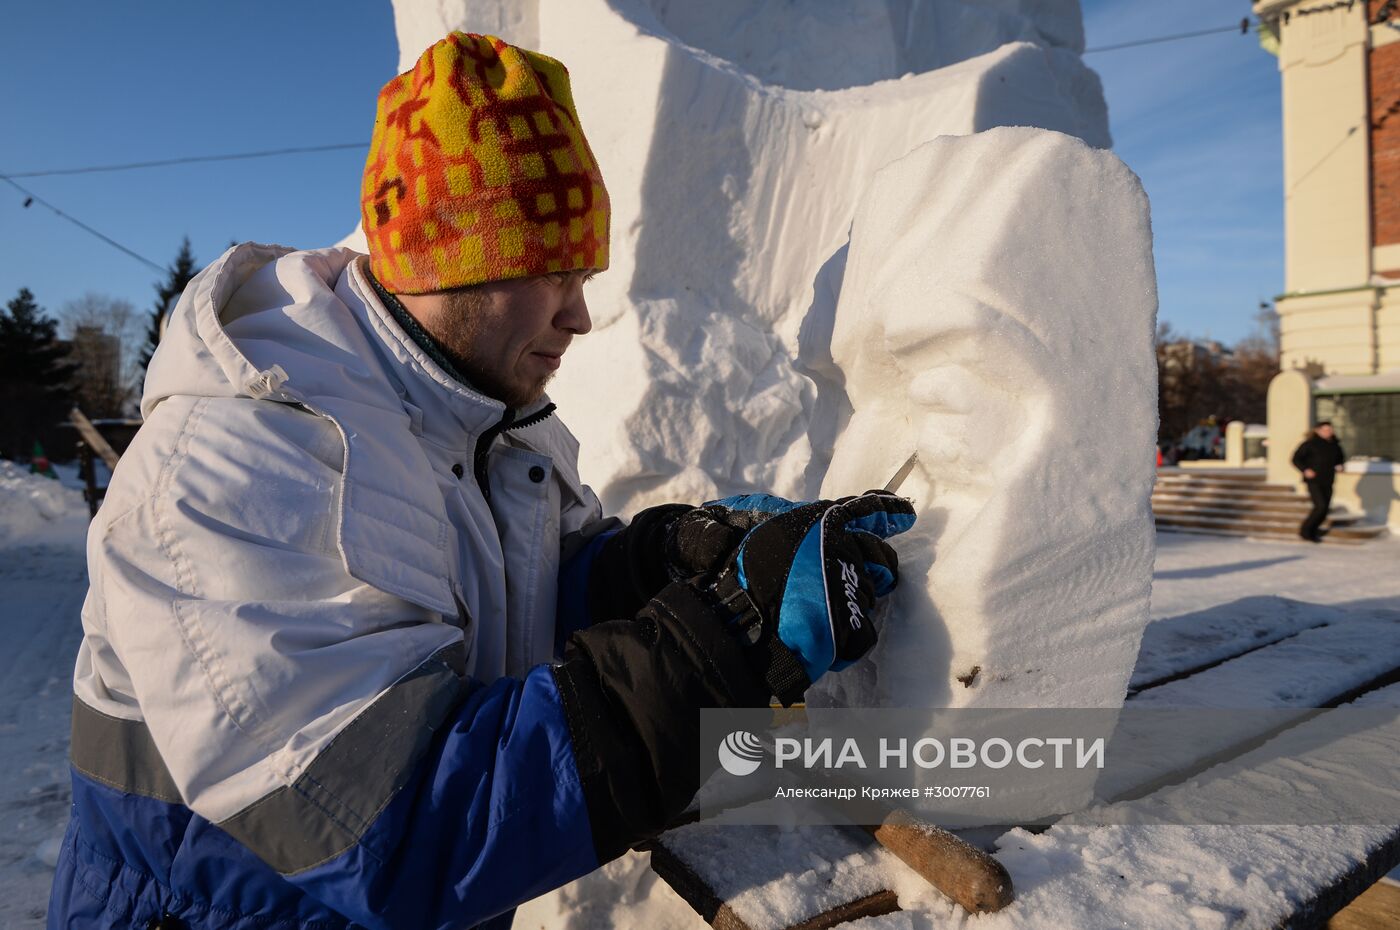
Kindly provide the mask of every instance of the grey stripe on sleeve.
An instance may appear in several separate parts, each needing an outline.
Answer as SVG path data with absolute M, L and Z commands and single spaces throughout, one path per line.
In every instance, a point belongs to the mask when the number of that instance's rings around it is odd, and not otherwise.
M 407 779 L 451 710 L 459 703 L 464 687 L 462 648 L 459 643 L 433 657 L 389 689 L 354 719 L 317 757 L 294 784 L 278 789 L 218 825 L 283 875 L 307 870 L 351 848 Z
M 367 707 L 326 746 L 293 784 L 277 789 L 217 825 L 282 874 L 294 874 L 314 867 L 352 848 L 403 785 L 452 710 L 459 704 L 466 687 L 461 643 L 437 653 L 391 687 Z M 117 789 L 176 803 L 183 803 L 144 723 L 109 717 L 75 700 L 72 754 L 73 765 L 83 773 Z
M 118 790 L 174 803 L 183 803 L 180 793 L 162 759 L 145 723 L 111 716 L 89 706 L 75 695 L 73 702 L 71 740 L 71 765 L 84 775 Z

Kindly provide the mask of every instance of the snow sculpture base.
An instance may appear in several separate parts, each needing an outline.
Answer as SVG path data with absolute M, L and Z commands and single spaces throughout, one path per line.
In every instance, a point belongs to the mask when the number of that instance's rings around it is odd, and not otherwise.
M 878 172 L 856 214 L 831 344 L 833 365 L 842 373 L 853 414 L 840 434 L 822 488 L 825 497 L 879 487 L 915 449 L 920 462 L 901 490 L 919 507 L 919 523 L 899 540 L 902 581 L 871 660 L 822 682 L 823 701 L 858 706 L 1106 707 L 1121 704 L 1147 617 L 1155 540 L 1149 502 L 1154 473 L 1156 372 L 1153 345 L 1156 299 L 1147 200 L 1137 179 L 1114 155 L 1057 133 L 1018 127 L 930 142 Z

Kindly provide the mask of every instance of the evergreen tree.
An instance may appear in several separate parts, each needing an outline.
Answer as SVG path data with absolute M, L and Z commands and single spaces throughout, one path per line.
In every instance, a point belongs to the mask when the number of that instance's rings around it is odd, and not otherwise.
M 0 405 L 7 413 L 0 421 L 0 455 L 15 458 L 28 453 L 36 439 L 51 448 L 62 445 L 65 438 L 57 425 L 65 419 L 71 399 L 71 382 L 76 368 L 68 362 L 69 347 L 57 339 L 57 321 L 45 315 L 28 288 L 21 288 L 0 315 Z
M 187 235 L 183 240 L 174 262 L 167 270 L 167 277 L 156 285 L 157 300 L 151 312 L 146 335 L 146 341 L 139 358 L 139 365 L 142 372 L 146 370 L 160 339 L 162 323 L 174 306 L 190 281 L 197 273 L 196 263 Z
M 20 382 L 40 384 L 65 395 L 75 368 L 65 362 L 70 349 L 57 339 L 57 321 L 44 313 L 28 288 L 21 288 L 15 298 L 8 302 L 5 313 L 0 315 L 0 378 L 7 382 Z

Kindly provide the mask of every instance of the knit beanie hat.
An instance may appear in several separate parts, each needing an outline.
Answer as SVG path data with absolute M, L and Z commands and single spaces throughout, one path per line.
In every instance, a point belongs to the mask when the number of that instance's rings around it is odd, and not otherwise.
M 496 37 L 454 32 L 425 51 L 412 70 L 393 79 L 380 92 L 374 131 L 362 185 L 362 215 L 373 275 L 391 292 L 413 294 L 559 271 L 605 269 L 608 265 L 610 200 L 578 120 L 566 67 L 553 58 L 512 46 Z

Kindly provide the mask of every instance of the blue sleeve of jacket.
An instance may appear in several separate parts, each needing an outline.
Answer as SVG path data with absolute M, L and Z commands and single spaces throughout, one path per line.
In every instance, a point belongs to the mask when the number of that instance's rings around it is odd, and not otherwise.
M 369 928 L 471 926 L 588 872 L 673 823 L 700 785 L 702 770 L 716 763 L 700 754 L 699 707 L 765 707 L 769 695 L 749 656 L 715 617 L 713 603 L 687 585 L 675 583 L 652 600 L 638 621 L 598 622 L 572 638 L 560 665 L 534 667 L 523 680 L 503 679 L 476 689 L 434 719 L 442 721 L 387 803 L 343 851 L 306 867 L 280 870 L 285 878 L 352 920 Z
M 503 679 L 474 691 L 446 720 L 410 777 L 350 849 L 303 872 L 283 876 L 340 913 L 367 927 L 469 927 L 594 869 L 598 863 L 560 695 L 549 667 L 539 666 L 523 679 Z
M 564 644 L 573 633 L 588 627 L 592 621 L 589 609 L 589 584 L 593 567 L 597 557 L 607 542 L 617 534 L 619 529 L 598 534 L 574 555 L 562 564 L 558 573 L 558 589 L 556 605 L 555 655 L 562 654 Z

